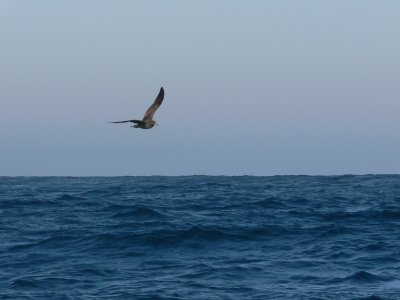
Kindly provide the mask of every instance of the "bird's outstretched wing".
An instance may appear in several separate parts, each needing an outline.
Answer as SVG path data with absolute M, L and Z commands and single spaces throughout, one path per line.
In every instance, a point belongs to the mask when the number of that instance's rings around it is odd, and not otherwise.
M 164 98 L 164 90 L 162 86 L 160 90 L 160 91 L 154 102 L 147 110 L 143 118 L 143 121 L 147 121 L 152 119 L 154 114 L 161 104 Z

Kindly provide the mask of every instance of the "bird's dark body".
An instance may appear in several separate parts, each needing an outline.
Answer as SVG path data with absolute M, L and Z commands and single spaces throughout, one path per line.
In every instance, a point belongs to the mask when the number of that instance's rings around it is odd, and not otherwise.
M 164 90 L 162 86 L 160 90 L 160 91 L 153 104 L 149 107 L 144 116 L 142 120 L 131 120 L 112 122 L 110 123 L 126 123 L 128 122 L 135 123 L 135 125 L 130 127 L 145 129 L 149 129 L 153 127 L 157 124 L 157 122 L 153 120 L 153 118 L 154 114 L 161 104 L 164 98 Z
M 145 129 L 149 129 L 153 127 L 156 123 L 155 121 L 151 120 L 151 122 L 146 122 L 139 120 L 132 120 L 132 123 L 135 123 L 136 125 L 130 127 Z

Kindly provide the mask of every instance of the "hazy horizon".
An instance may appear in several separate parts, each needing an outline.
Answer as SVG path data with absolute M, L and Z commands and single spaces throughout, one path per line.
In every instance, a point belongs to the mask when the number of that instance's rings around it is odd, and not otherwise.
M 398 138 L 400 103 L 400 25 L 398 1 L 256 1 L 119 1 L 22 1 L 0 0 L 0 36 L 2 43 L 0 54 L 1 103 L 0 116 L 0 176 L 83 176 L 188 175 L 301 175 L 400 174 L 400 142 Z M 135 129 L 126 124 L 107 124 L 111 121 L 141 118 L 148 107 L 154 100 L 161 86 L 165 88 L 165 100 L 153 118 L 161 125 L 148 130 Z

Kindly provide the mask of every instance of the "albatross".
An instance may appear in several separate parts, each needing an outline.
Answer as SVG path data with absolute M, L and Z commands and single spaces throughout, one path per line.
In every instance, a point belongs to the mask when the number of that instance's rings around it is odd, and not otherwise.
M 153 117 L 156 111 L 160 106 L 164 98 L 164 90 L 162 86 L 161 88 L 158 95 L 153 103 L 147 110 L 142 120 L 130 120 L 111 122 L 109 123 L 125 123 L 130 122 L 136 124 L 136 125 L 130 127 L 145 129 L 149 129 L 159 124 L 157 122 L 153 120 Z

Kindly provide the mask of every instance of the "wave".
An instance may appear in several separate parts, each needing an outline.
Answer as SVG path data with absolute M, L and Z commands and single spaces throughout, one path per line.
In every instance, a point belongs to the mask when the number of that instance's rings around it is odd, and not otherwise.
M 150 246 L 154 247 L 184 245 L 188 243 L 194 246 L 201 247 L 208 243 L 231 242 L 236 242 L 262 239 L 266 237 L 275 237 L 291 232 L 281 226 L 271 226 L 259 228 L 238 228 L 234 229 L 230 228 L 191 226 L 192 227 L 177 229 L 162 229 L 131 233 L 127 232 L 112 232 L 93 234 L 87 234 L 83 236 L 63 235 L 57 235 L 37 241 L 9 246 L 9 251 L 22 251 L 33 248 L 48 249 L 59 249 L 63 251 L 71 251 L 75 252 L 96 249 L 100 250 L 113 248 L 122 249 L 126 249 L 138 246 Z M 122 224 L 113 225 L 120 229 L 128 229 L 143 225 L 142 223 L 129 223 L 125 226 Z M 154 225 L 152 222 L 149 226 Z
M 263 208 L 272 209 L 281 209 L 290 207 L 288 205 L 284 203 L 283 199 L 275 197 L 269 197 L 264 199 L 252 202 L 249 203 L 248 206 L 253 206 Z
M 57 286 L 63 285 L 68 286 L 72 284 L 75 284 L 79 282 L 77 279 L 66 278 L 60 277 L 43 277 L 24 276 L 19 278 L 12 280 L 11 285 L 11 287 L 16 288 L 22 288 L 27 289 L 25 288 L 44 289 L 48 289 Z
M 93 264 L 76 264 L 71 267 L 72 271 L 73 270 L 70 274 L 82 277 L 93 277 L 91 276 L 100 277 L 107 277 L 116 275 L 117 271 L 107 268 Z
M 369 296 L 358 298 L 354 299 L 356 300 L 383 300 L 385 299 L 378 296 L 374 295 L 370 296 Z
M 65 201 L 74 200 L 88 200 L 87 198 L 73 195 L 67 194 L 62 194 L 57 197 L 57 200 L 67 200 Z
M 37 241 L 12 245 L 7 248 L 12 251 L 23 250 L 35 247 L 39 247 L 50 248 L 60 247 L 61 248 L 66 246 L 66 244 L 70 243 L 73 241 L 77 240 L 77 237 L 70 236 L 66 235 L 57 235 Z
M 128 241 L 136 241 L 141 243 L 144 245 L 156 246 L 173 245 L 189 242 L 213 242 L 236 241 L 251 240 L 256 238 L 260 238 L 268 236 L 274 236 L 281 235 L 289 231 L 279 226 L 271 226 L 267 228 L 251 228 L 245 229 L 239 228 L 235 230 L 231 229 L 212 227 L 191 226 L 191 227 L 185 229 L 165 230 L 157 230 L 145 233 L 135 234 L 129 234 L 123 237 L 122 240 L 126 239 Z
M 338 212 L 320 213 L 316 212 L 316 214 L 328 221 L 349 220 L 353 219 L 356 220 L 365 219 L 377 221 L 382 220 L 395 220 L 400 219 L 400 210 L 375 210 L 366 209 L 354 212 L 336 211 Z
M 365 271 L 358 271 L 349 276 L 342 278 L 337 278 L 331 281 L 333 283 L 341 283 L 348 282 L 360 284 L 365 283 L 374 283 L 388 280 L 388 278 L 381 276 L 375 275 L 369 272 Z
M 136 217 L 145 218 L 162 218 L 166 217 L 165 215 L 153 209 L 149 208 L 145 206 L 137 206 L 137 207 L 128 211 L 121 212 L 115 213 L 117 214 L 112 215 L 112 218 L 122 219 L 129 218 L 138 218 Z

